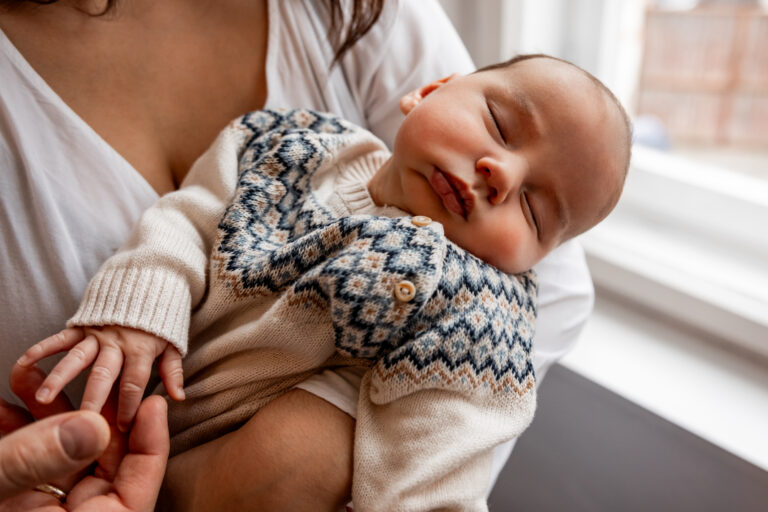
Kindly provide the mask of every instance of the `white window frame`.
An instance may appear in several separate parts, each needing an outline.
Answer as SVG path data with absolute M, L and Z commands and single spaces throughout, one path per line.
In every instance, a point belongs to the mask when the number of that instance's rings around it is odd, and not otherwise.
M 621 203 L 606 221 L 582 237 L 594 280 L 597 286 L 621 295 L 648 308 L 708 333 L 749 352 L 768 358 L 768 182 L 728 170 L 706 165 L 646 148 L 637 145 Z
M 768 182 L 723 169 L 636 146 L 624 195 L 615 212 L 602 224 L 581 238 L 599 294 L 601 288 L 626 297 L 638 304 L 717 337 L 752 354 L 768 358 Z M 479 67 L 521 53 L 545 52 L 577 62 L 605 82 L 627 106 L 632 104 L 638 79 L 645 4 L 640 0 L 484 0 L 480 10 L 477 3 L 464 0 L 440 0 L 455 22 Z M 600 27 L 594 27 L 594 19 L 601 19 Z

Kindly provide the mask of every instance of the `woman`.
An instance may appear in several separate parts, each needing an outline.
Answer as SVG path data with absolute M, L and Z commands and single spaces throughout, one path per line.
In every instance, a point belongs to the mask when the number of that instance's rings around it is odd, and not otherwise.
M 303 0 L 225 0 L 217 2 L 181 0 L 122 0 L 100 15 L 111 2 L 104 0 L 64 0 L 48 5 L 5 0 L 0 15 L 0 117 L 0 193 L 2 197 L 0 275 L 2 365 L 0 378 L 5 383 L 12 361 L 33 343 L 60 329 L 75 309 L 85 285 L 100 263 L 124 241 L 139 214 L 160 195 L 177 187 L 190 165 L 231 118 L 260 107 L 303 107 L 332 112 L 370 129 L 390 145 L 399 122 L 398 98 L 423 84 L 454 72 L 467 73 L 474 67 L 436 0 L 405 0 L 387 3 L 379 14 L 374 1 L 341 2 L 347 13 L 358 13 L 360 32 L 373 20 L 373 28 L 358 40 L 351 38 L 346 52 L 333 62 L 348 33 L 337 19 L 338 45 L 328 41 L 334 2 Z M 256 447 L 264 467 L 241 497 L 252 506 L 261 503 L 263 509 L 332 510 L 345 499 L 349 488 L 351 445 L 357 374 L 351 370 L 317 376 L 261 411 L 243 428 L 196 450 L 215 450 L 228 465 L 243 442 Z M 581 250 L 572 242 L 555 251 L 540 266 L 540 328 L 535 345 L 539 375 L 572 344 L 591 307 L 591 286 Z M 217 504 L 216 495 L 228 482 L 199 482 L 195 505 Z M 195 450 L 189 450 L 186 461 L 171 460 L 169 474 L 193 479 Z M 83 387 L 70 390 L 71 396 L 80 397 Z

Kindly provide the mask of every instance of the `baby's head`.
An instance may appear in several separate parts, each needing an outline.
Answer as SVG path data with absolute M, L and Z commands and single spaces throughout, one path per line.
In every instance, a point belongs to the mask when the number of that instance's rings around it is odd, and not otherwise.
M 504 271 L 514 274 L 528 269 L 561 243 L 588 230 L 606 217 L 618 201 L 629 164 L 631 131 L 626 113 L 611 92 L 593 76 L 568 62 L 546 56 L 521 56 L 465 76 L 451 76 L 422 87 L 403 98 L 400 106 L 406 116 L 395 140 L 392 156 L 368 186 L 376 203 L 395 205 L 413 214 L 428 216 L 444 225 L 446 236 L 463 248 Z

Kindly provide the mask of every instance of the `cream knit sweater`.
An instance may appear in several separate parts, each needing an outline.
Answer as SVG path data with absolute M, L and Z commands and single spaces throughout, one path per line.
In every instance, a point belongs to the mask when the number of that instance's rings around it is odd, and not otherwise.
M 177 453 L 237 428 L 270 401 L 320 369 L 349 365 L 367 365 L 360 392 L 354 452 L 353 499 L 357 511 L 487 510 L 484 495 L 488 484 L 492 447 L 520 434 L 531 421 L 536 403 L 531 350 L 535 312 L 535 280 L 532 272 L 510 277 L 446 240 L 438 223 L 422 225 L 395 208 L 380 208 L 372 203 L 365 184 L 389 155 L 382 143 L 366 131 L 331 116 L 308 111 L 256 111 L 231 123 L 196 163 L 179 191 L 166 195 L 144 214 L 128 243 L 95 275 L 70 325 L 121 325 L 141 329 L 169 340 L 185 357 L 186 400 L 170 406 L 172 452 Z

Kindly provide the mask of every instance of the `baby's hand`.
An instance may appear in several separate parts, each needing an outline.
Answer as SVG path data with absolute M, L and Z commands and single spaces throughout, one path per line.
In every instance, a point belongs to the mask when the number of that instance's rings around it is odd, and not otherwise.
M 100 412 L 122 368 L 123 374 L 120 382 L 117 421 L 118 428 L 124 432 L 128 429 L 142 400 L 145 388 L 150 377 L 153 362 L 160 354 L 159 372 L 170 397 L 176 400 L 184 400 L 181 356 L 175 347 L 159 337 L 139 330 L 119 326 L 68 328 L 33 345 L 16 363 L 26 367 L 57 353 L 68 350 L 68 354 L 55 366 L 36 393 L 37 402 L 50 403 L 63 388 L 88 366 L 93 365 L 82 400 L 81 408 Z

